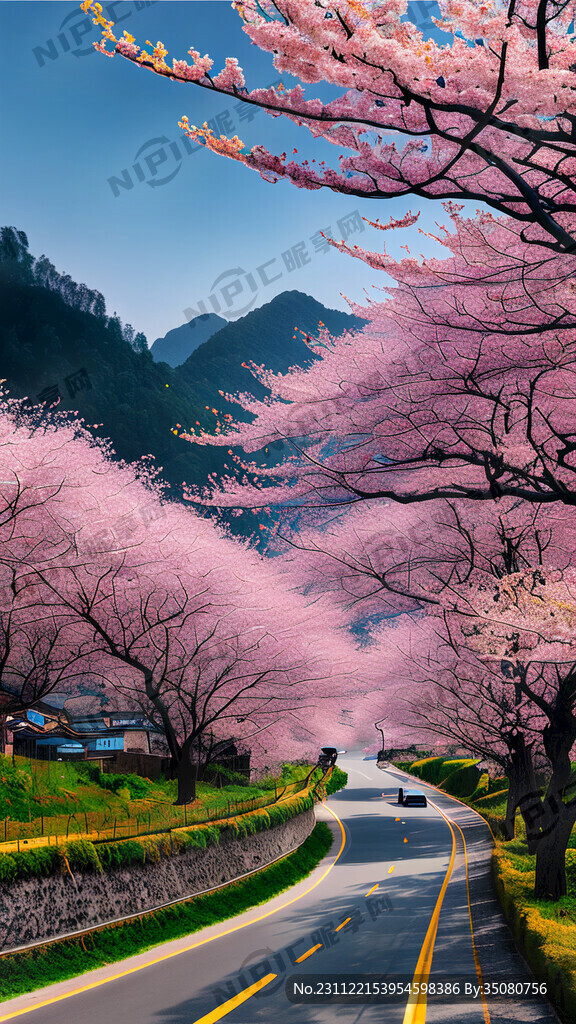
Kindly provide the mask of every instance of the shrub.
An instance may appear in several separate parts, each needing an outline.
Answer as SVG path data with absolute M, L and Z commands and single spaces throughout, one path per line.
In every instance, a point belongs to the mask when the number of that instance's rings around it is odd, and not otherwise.
M 24 852 L 0 855 L 0 882 L 5 884 L 32 877 L 44 877 L 59 873 L 63 867 L 63 861 L 61 851 L 58 847 L 42 847 Z
M 533 891 L 535 857 L 527 855 L 525 845 L 520 839 L 497 845 L 494 855 L 494 874 L 497 892 L 507 920 L 520 947 L 538 980 L 547 981 L 549 994 L 566 1024 L 576 1024 L 576 981 L 575 926 L 569 915 L 573 913 L 574 901 L 570 894 L 557 903 L 534 900 Z M 567 858 L 567 874 L 571 877 L 574 865 L 570 853 Z
M 430 757 L 413 762 L 409 768 L 409 772 L 421 779 L 435 785 L 439 783 L 442 776 L 442 769 L 445 761 L 445 757 Z
M 78 778 L 97 785 L 102 785 L 101 781 L 102 773 L 98 765 L 88 762 L 81 763 L 76 763 L 75 768 Z
M 476 765 L 477 761 L 467 760 L 469 761 L 451 762 L 446 762 L 444 766 L 444 771 L 456 763 L 457 767 L 449 773 L 442 783 L 442 787 L 451 795 L 461 797 L 469 797 L 474 791 L 479 783 L 480 773 Z
M 14 765 L 9 757 L 5 755 L 0 755 L 0 782 L 2 785 L 12 789 L 26 790 L 26 778 L 23 772 Z
M 335 766 L 332 770 L 330 777 L 326 783 L 326 792 L 328 796 L 346 787 L 348 780 L 348 775 L 337 766 Z
M 476 787 L 472 793 L 470 799 L 474 801 L 488 795 L 490 784 L 490 778 L 487 772 L 481 774 Z
M 81 840 L 68 842 L 65 847 L 64 852 L 71 869 L 75 868 L 79 870 L 102 873 L 102 865 L 95 847 L 93 843 L 87 840 Z
M 229 786 L 235 786 L 246 787 L 250 785 L 248 777 L 242 773 L 233 771 L 221 765 L 215 763 L 209 765 L 204 774 L 204 781 L 209 782 L 223 788 Z
M 490 780 L 489 793 L 501 792 L 509 788 L 509 779 L 505 776 L 499 776 L 495 778 Z
M 483 809 L 491 808 L 506 803 L 508 792 L 508 788 L 493 792 L 488 792 L 488 794 L 476 798 L 477 802 L 480 803 Z

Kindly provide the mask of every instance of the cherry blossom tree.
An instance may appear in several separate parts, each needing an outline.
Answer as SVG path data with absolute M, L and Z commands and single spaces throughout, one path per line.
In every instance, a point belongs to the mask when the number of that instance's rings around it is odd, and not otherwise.
M 537 569 L 505 576 L 496 584 L 470 587 L 467 599 L 468 610 L 458 609 L 469 644 L 484 660 L 505 663 L 510 678 L 522 700 L 529 700 L 536 715 L 545 721 L 541 729 L 542 745 L 551 770 L 543 797 L 535 787 L 531 794 L 532 804 L 522 812 L 528 821 L 527 833 L 536 850 L 535 896 L 557 900 L 566 893 L 565 852 L 576 818 L 576 797 L 570 789 L 572 772 L 570 755 L 576 741 L 576 575 L 575 569 L 560 571 Z
M 35 424 L 33 416 L 22 416 L 19 425 L 8 409 L 1 418 L 3 464 L 7 471 L 6 529 L 0 564 L 6 579 L 17 578 L 31 619 L 41 600 L 66 634 L 67 663 L 57 675 L 59 685 L 72 681 L 72 668 L 101 683 L 111 700 L 136 702 L 149 719 L 164 729 L 179 785 L 178 803 L 193 798 L 196 766 L 207 738 L 237 738 L 254 748 L 256 756 L 282 742 L 289 745 L 292 728 L 315 749 L 325 724 L 336 718 L 325 705 L 363 691 L 354 646 L 343 633 L 344 620 L 327 599 L 307 600 L 285 586 L 286 577 L 270 562 L 181 504 L 163 501 L 150 472 L 110 461 L 106 448 L 92 440 L 80 424 L 52 423 Z M 26 654 L 18 633 L 20 660 Z
M 0 416 L 0 705 L 5 713 L 15 713 L 31 707 L 65 682 L 72 692 L 82 677 L 81 662 L 86 652 L 84 644 L 74 647 L 70 622 L 53 600 L 50 592 L 30 570 L 31 561 L 47 564 L 61 558 L 69 549 L 71 542 L 54 519 L 54 509 L 61 499 L 63 480 L 54 475 L 55 463 L 65 454 L 62 442 L 52 443 L 41 429 L 36 433 L 30 419 L 26 426 L 18 425 L 18 403 L 8 401 Z
M 576 818 L 570 755 L 576 741 L 575 628 L 576 623 L 575 576 L 573 568 L 561 571 L 543 567 L 493 578 L 471 578 L 465 585 L 443 594 L 443 607 L 432 616 L 404 618 L 393 628 L 381 628 L 377 637 L 392 676 L 402 684 L 390 698 L 390 707 L 404 705 L 404 718 L 420 730 L 456 739 L 466 748 L 499 764 L 510 781 L 504 833 L 513 837 L 516 806 L 524 819 L 529 851 L 536 854 L 536 896 L 556 900 L 566 893 L 565 852 Z M 536 773 L 543 773 L 547 780 L 542 795 Z
M 73 636 L 68 623 L 57 610 L 38 601 L 49 593 L 36 587 L 33 601 L 27 587 L 21 587 L 15 573 L 12 580 L 14 589 L 4 587 L 0 612 L 0 710 L 3 715 L 14 715 L 34 706 L 54 691 L 66 686 L 72 693 L 83 676 L 82 665 L 86 648 L 74 649 L 72 644 Z
M 235 398 L 253 416 L 252 422 L 219 425 L 217 434 L 181 435 L 199 444 L 239 444 L 252 453 L 277 440 L 290 441 L 295 457 L 273 467 L 237 462 L 248 482 L 258 476 L 258 486 L 250 488 L 230 476 L 221 480 L 212 502 L 217 505 L 301 505 L 330 507 L 389 499 L 406 504 L 442 498 L 490 502 L 508 495 L 535 504 L 575 504 L 576 448 L 574 350 L 574 285 L 567 257 L 548 258 L 519 240 L 519 230 L 513 221 L 465 220 L 451 207 L 455 233 L 441 236 L 452 255 L 448 260 L 403 261 L 394 268 L 383 256 L 378 261 L 398 281 L 386 301 L 352 309 L 370 322 L 362 331 L 332 338 L 325 331 L 316 350 L 322 357 L 306 369 L 294 367 L 286 374 L 273 374 L 256 367 L 252 370 L 271 392 L 262 402 L 245 395 Z
M 396 690 L 387 695 L 387 707 L 418 735 L 425 737 L 441 737 L 499 767 L 508 780 L 506 811 L 502 826 L 503 835 L 510 840 L 514 837 L 516 812 L 525 813 L 529 830 L 533 830 L 533 796 L 537 788 L 536 772 L 546 767 L 541 734 L 545 721 L 526 696 L 520 693 L 509 672 L 504 672 L 500 664 L 487 665 L 470 646 L 456 617 L 443 611 L 435 615 L 417 618 L 404 616 L 391 628 L 389 624 L 375 632 L 375 657 L 380 647 L 380 658 L 389 665 L 390 677 L 396 679 Z
M 406 0 L 384 3 L 349 0 L 238 0 L 234 4 L 253 43 L 274 54 L 274 67 L 306 84 L 325 82 L 344 91 L 330 102 L 307 98 L 302 86 L 247 90 L 243 71 L 234 58 L 226 58 L 224 69 L 214 76 L 211 57 L 189 48 L 190 63 L 180 58 L 167 62 L 168 51 L 160 41 L 149 51 L 138 46 L 129 32 L 118 40 L 99 3 L 87 0 L 81 5 L 103 29 L 104 42 L 94 46 L 111 56 L 115 53 L 166 78 L 192 84 L 259 106 L 309 129 L 312 135 L 350 153 L 338 156 L 338 168 L 272 154 L 262 144 L 248 150 L 240 138 L 215 137 L 210 128 L 193 126 L 184 115 L 179 125 L 208 148 L 257 170 L 269 182 L 285 178 L 305 189 L 323 188 L 367 198 L 415 196 L 480 200 L 517 220 L 525 238 L 558 251 L 574 251 L 573 218 L 575 213 L 572 67 L 576 58 L 573 30 L 573 5 L 566 0 L 513 0 L 502 8 L 475 1 L 440 0 L 439 28 L 446 34 L 446 43 L 427 38 L 406 18 Z
M 149 550 L 147 564 L 133 568 L 125 558 L 117 566 L 74 569 L 67 579 L 66 592 L 59 585 L 58 597 L 89 632 L 94 654 L 85 662 L 93 674 L 101 677 L 109 689 L 138 703 L 145 715 L 165 731 L 179 785 L 178 804 L 194 799 L 194 782 L 203 746 L 213 734 L 221 740 L 232 736 L 255 749 L 271 747 L 280 736 L 288 737 L 295 722 L 307 725 L 313 747 L 319 723 L 315 720 L 325 705 L 359 686 L 348 678 L 354 669 L 353 646 L 334 634 L 330 651 L 326 639 L 326 608 L 312 609 L 304 599 L 283 589 L 275 572 L 226 539 L 221 544 L 209 522 L 196 547 L 177 545 L 178 531 L 191 526 L 191 516 L 169 509 L 162 529 L 170 528 L 170 553 L 154 560 Z M 138 555 L 141 559 L 152 539 L 141 540 Z

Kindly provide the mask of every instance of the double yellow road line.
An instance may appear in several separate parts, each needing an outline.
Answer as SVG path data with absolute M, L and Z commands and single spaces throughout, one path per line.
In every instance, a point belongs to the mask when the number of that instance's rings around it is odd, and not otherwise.
M 490 1024 L 490 1017 L 482 986 L 482 974 L 475 943 L 469 885 L 468 859 L 465 839 L 461 828 L 456 822 L 452 823 L 438 805 L 429 800 L 428 802 L 437 810 L 447 823 L 452 837 L 452 848 L 449 863 L 421 950 L 414 975 L 414 981 L 419 989 L 418 994 L 408 1002 L 402 1024 L 425 1024 L 426 1017 L 427 997 L 425 992 L 420 991 L 421 987 L 428 983 L 432 965 L 432 961 L 440 914 L 447 887 L 453 871 L 456 854 L 456 838 L 453 823 L 462 836 L 465 864 L 467 897 L 471 937 L 475 967 L 480 987 L 485 1024 Z

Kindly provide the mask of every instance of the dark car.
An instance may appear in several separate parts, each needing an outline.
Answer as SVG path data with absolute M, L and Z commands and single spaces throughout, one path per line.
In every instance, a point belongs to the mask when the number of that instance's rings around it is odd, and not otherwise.
M 338 752 L 337 748 L 331 747 L 323 747 L 318 758 L 318 765 L 323 768 L 327 769 L 334 766 L 336 763 Z
M 404 807 L 417 806 L 427 807 L 427 799 L 425 795 L 421 790 L 415 789 L 404 789 L 399 792 L 398 802 L 402 804 Z

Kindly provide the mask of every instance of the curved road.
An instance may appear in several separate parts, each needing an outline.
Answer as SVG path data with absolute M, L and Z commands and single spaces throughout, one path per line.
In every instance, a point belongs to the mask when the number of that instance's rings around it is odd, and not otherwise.
M 340 762 L 349 773 L 348 787 L 329 801 L 340 822 L 323 806 L 318 815 L 331 823 L 336 838 L 331 854 L 308 879 L 279 897 L 236 918 L 121 963 L 0 1005 L 0 1022 L 20 1017 L 34 1024 L 61 1024 L 65 1020 L 84 1024 L 202 1024 L 269 1024 L 481 1024 L 558 1024 L 558 1019 L 514 947 L 493 894 L 490 878 L 491 837 L 487 826 L 469 809 L 421 783 L 431 802 L 427 808 L 401 808 L 396 802 L 398 784 L 409 784 L 400 771 L 380 771 L 374 762 L 346 756 Z M 442 994 L 410 999 L 405 987 L 414 980 L 453 987 Z M 478 991 L 479 982 L 514 985 L 514 996 L 482 998 Z M 395 999 L 374 989 L 386 980 L 404 991 Z M 338 1001 L 328 1001 L 328 984 L 339 983 Z M 311 1001 L 301 1001 L 307 984 L 312 992 Z M 296 1003 L 287 997 L 296 985 Z

